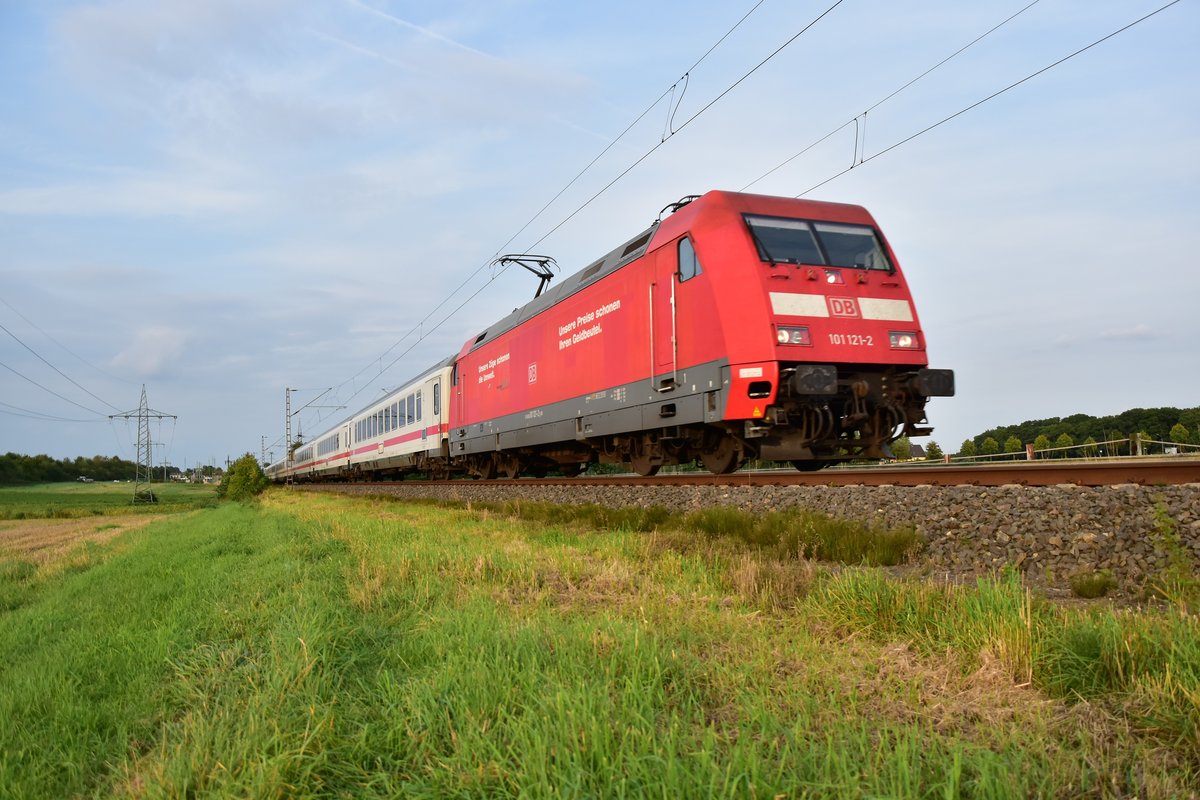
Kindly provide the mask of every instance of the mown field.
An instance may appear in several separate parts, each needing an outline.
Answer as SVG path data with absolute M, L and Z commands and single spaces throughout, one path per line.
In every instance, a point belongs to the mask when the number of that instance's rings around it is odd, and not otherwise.
M 134 528 L 95 530 L 121 517 L 95 515 L 74 546 L 37 550 L 13 531 L 45 520 L 11 520 L 0 525 L 0 797 L 265 797 L 1196 797 L 1200 778 L 1200 624 L 1185 606 L 1162 602 L 1150 610 L 1116 610 L 1105 604 L 1052 605 L 1031 596 L 1014 573 L 960 588 L 857 563 L 892 563 L 912 543 L 899 531 L 880 549 L 877 536 L 811 516 L 797 522 L 708 511 L 683 520 L 658 512 L 565 511 L 543 507 L 472 508 L 272 491 L 254 505 L 197 503 Z
M 216 505 L 215 486 L 174 483 L 152 483 L 153 490 L 159 501 L 155 504 L 132 504 L 133 486 L 131 482 L 109 483 L 72 482 L 26 486 L 0 486 L 0 520 L 47 519 L 75 519 L 96 516 L 127 516 L 133 514 L 160 515 Z

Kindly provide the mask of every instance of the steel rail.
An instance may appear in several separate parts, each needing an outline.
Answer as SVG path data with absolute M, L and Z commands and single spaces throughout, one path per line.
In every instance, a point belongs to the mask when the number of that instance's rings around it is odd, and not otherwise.
M 830 469 L 814 472 L 796 472 L 788 470 L 743 471 L 727 475 L 714 475 L 703 472 L 676 473 L 647 478 L 631 474 L 546 478 L 525 478 L 478 481 L 471 480 L 375 482 L 375 485 L 402 484 L 414 485 L 577 486 L 747 486 L 972 486 L 991 487 L 1011 485 L 1038 486 L 1074 485 L 1088 487 L 1123 485 L 1161 485 L 1200 484 L 1200 458 L 1182 456 L 1165 458 L 1131 458 L 1090 461 L 1028 461 L 966 465 L 960 464 L 900 465 Z

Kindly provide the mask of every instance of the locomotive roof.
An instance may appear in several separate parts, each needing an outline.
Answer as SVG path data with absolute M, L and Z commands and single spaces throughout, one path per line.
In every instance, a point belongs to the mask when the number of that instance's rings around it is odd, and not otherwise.
M 490 326 L 477 336 L 467 352 L 472 351 L 534 316 L 607 276 L 644 254 L 661 222 L 657 221 L 649 227 L 585 268 L 568 276 L 560 283 Z
M 837 218 L 874 225 L 873 221 L 862 206 L 714 190 L 702 195 L 692 195 L 663 209 L 673 211 L 672 215 L 657 220 L 649 227 L 585 268 L 568 276 L 558 285 L 494 323 L 477 335 L 474 341 L 460 350 L 460 354 L 472 352 L 534 316 L 618 270 L 644 254 L 660 225 L 672 223 L 676 218 L 675 213 L 686 207 L 716 206 L 743 211 L 756 208 L 767 214 L 776 209 L 780 214 L 801 213 L 821 219 L 833 214 Z

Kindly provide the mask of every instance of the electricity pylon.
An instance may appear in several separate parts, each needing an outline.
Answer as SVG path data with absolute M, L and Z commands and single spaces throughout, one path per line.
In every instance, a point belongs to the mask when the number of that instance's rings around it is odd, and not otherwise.
M 161 419 L 166 418 L 177 419 L 177 416 L 154 410 L 148 407 L 145 385 L 142 385 L 139 409 L 110 415 L 110 419 L 120 418 L 127 419 L 137 418 L 138 422 L 138 451 L 133 500 L 133 504 L 158 502 L 151 488 L 153 466 L 152 447 L 149 422 L 151 418 Z

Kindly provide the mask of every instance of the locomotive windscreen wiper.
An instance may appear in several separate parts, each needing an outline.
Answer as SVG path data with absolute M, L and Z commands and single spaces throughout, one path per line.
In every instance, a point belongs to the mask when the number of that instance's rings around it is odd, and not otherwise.
M 778 266 L 777 262 L 771 255 L 766 245 L 756 231 L 754 225 L 747 222 L 747 226 L 750 232 L 751 236 L 757 247 L 762 257 L 769 262 L 772 268 Z

